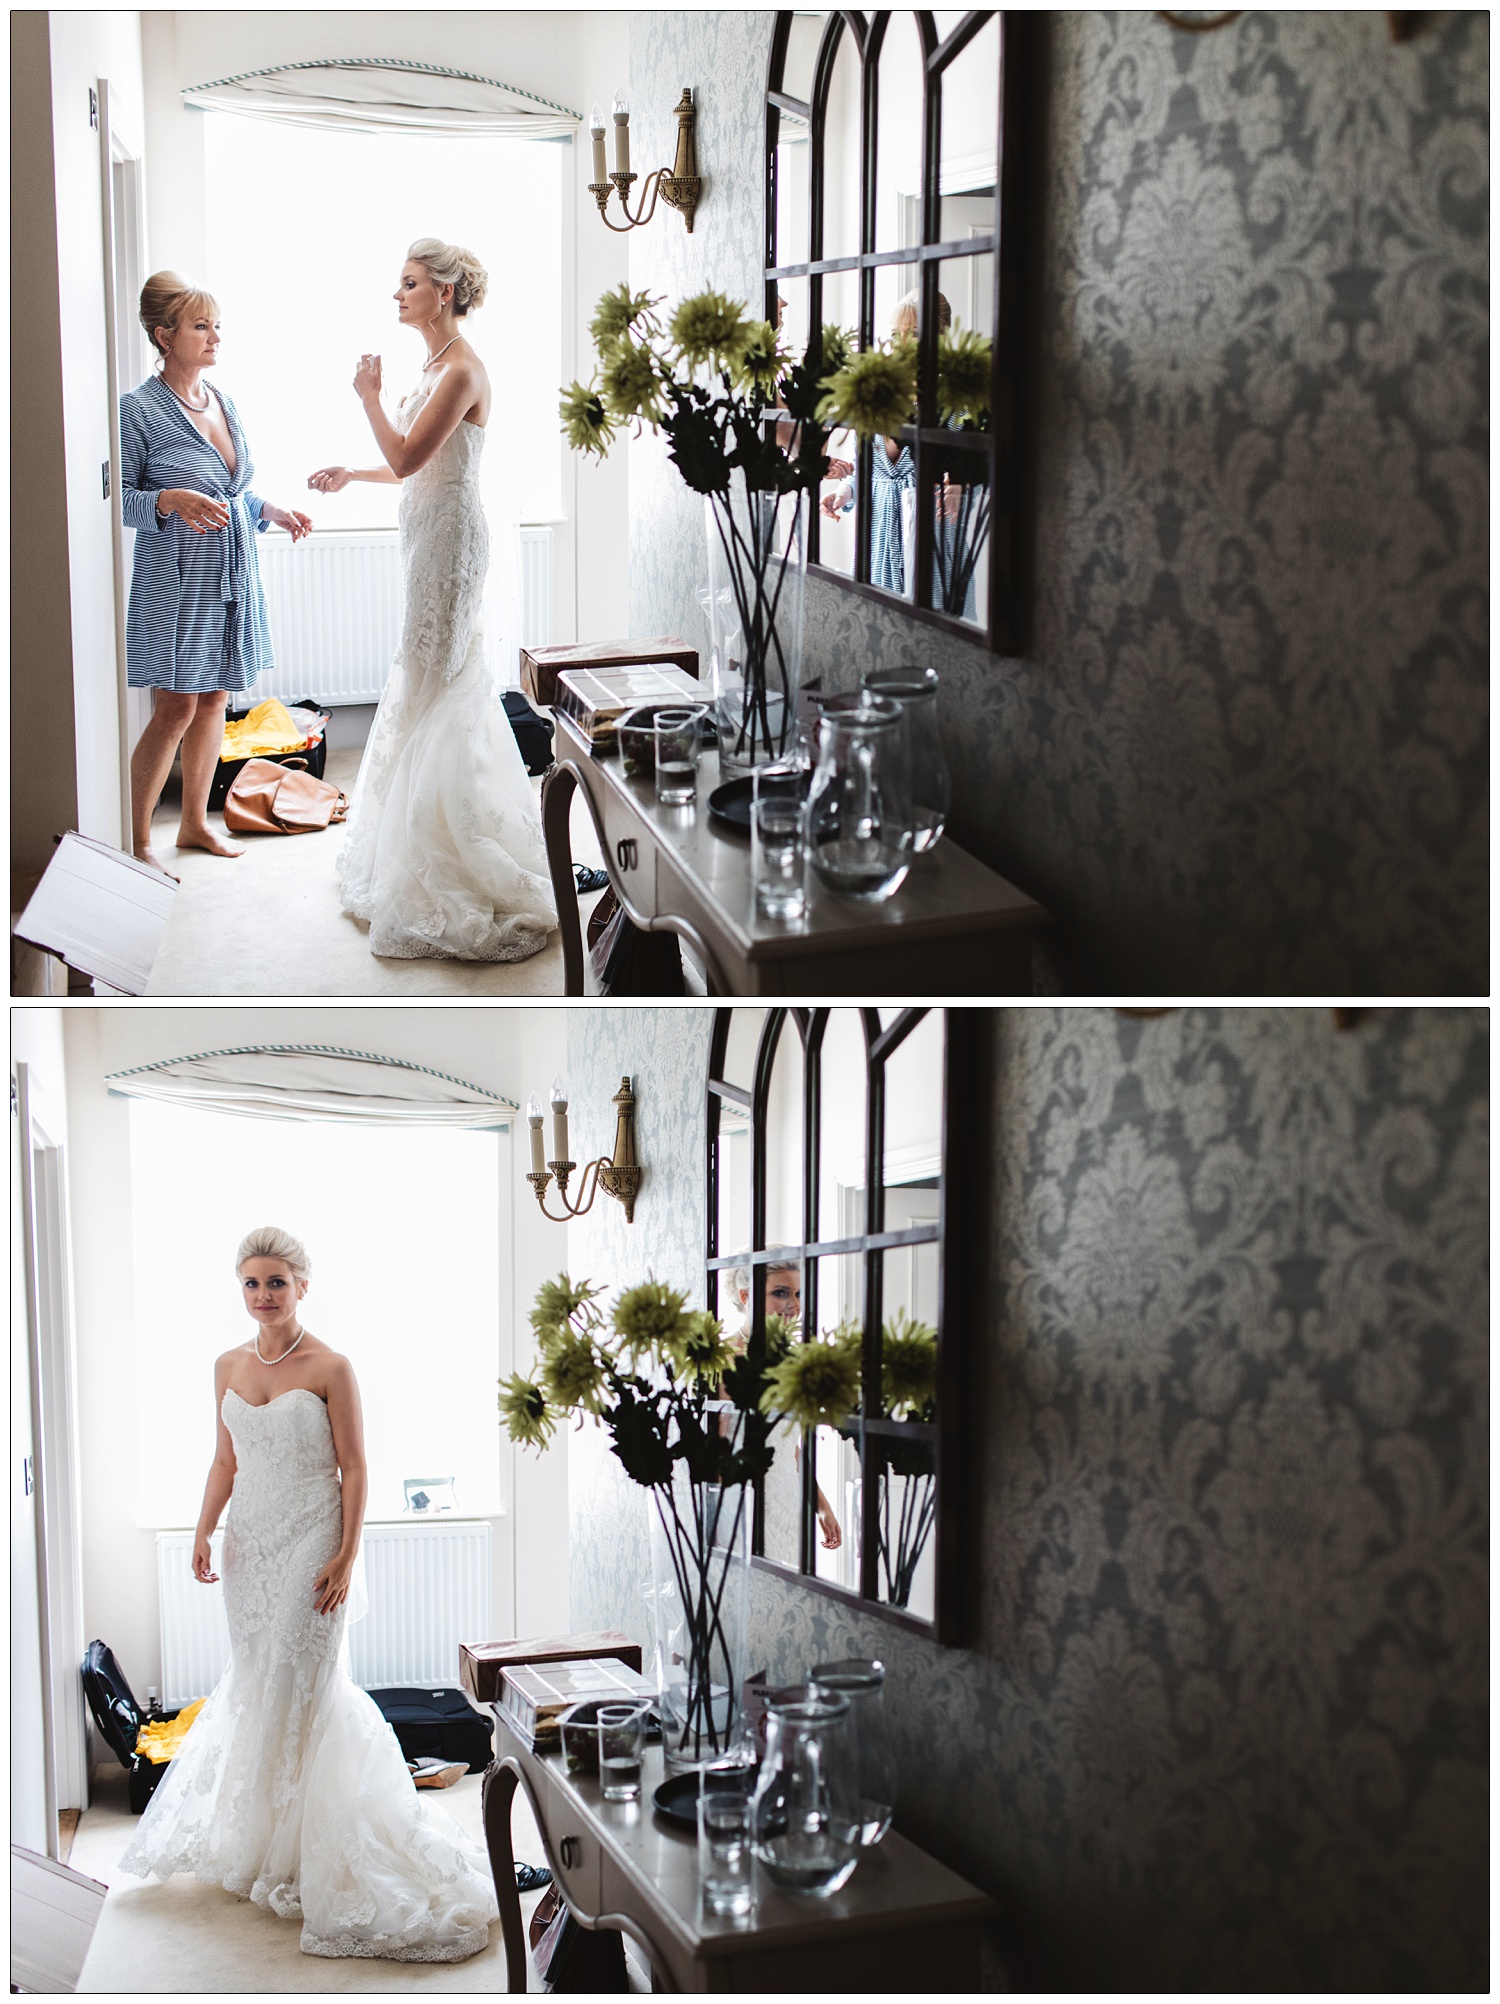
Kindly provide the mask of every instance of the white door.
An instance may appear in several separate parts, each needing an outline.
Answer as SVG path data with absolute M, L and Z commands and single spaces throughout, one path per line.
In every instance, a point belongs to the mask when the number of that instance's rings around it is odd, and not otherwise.
M 44 1707 L 35 1485 L 35 1450 L 32 1425 L 24 1244 L 20 1205 L 21 1125 L 18 1106 L 13 1098 L 11 1128 L 11 1185 L 13 1193 L 11 1232 L 12 1364 L 10 1395 L 11 1423 L 11 1619 L 10 1628 L 11 1700 L 11 1832 L 13 1842 L 44 1855 L 56 1856 L 56 1820 L 49 1807 L 44 1746 Z

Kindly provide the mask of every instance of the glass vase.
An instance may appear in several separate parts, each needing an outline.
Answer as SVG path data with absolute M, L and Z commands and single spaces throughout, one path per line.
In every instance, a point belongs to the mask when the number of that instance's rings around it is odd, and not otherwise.
M 940 677 L 933 668 L 907 667 L 865 671 L 860 686 L 870 693 L 896 700 L 905 712 L 910 765 L 909 774 L 915 827 L 914 850 L 920 854 L 933 847 L 943 834 L 949 811 L 951 788 L 949 768 L 938 725 L 936 696 Z
M 784 495 L 746 489 L 742 473 L 735 472 L 727 494 L 705 496 L 708 573 L 707 609 L 710 629 L 710 685 L 722 776 L 744 776 L 760 764 L 786 759 L 798 742 L 797 705 L 802 663 L 806 562 L 804 523 L 806 495 L 799 491 Z
M 751 1501 L 749 1486 L 694 1482 L 683 1462 L 674 1461 L 672 1482 L 652 1488 L 651 1535 L 652 1580 L 649 1596 L 653 1621 L 655 1669 L 665 1765 L 669 1774 L 705 1767 L 740 1755 Z
M 768 1702 L 766 1755 L 761 1764 L 751 1810 L 752 1844 L 756 1856 L 776 1886 L 815 1897 L 828 1897 L 846 1883 L 858 1863 L 861 1840 L 858 1785 L 847 1698 L 820 1693 L 807 1700 L 773 1698 Z
M 907 874 L 913 854 L 914 821 L 909 789 L 909 756 L 901 704 L 863 692 L 857 695 L 824 699 L 820 706 L 817 756 L 808 799 L 807 836 L 809 866 L 829 890 L 854 900 L 877 901 L 893 895 Z
M 885 1666 L 876 1659 L 845 1659 L 816 1665 L 810 1674 L 813 1685 L 821 1692 L 848 1700 L 858 1778 L 861 1845 L 877 1844 L 890 1828 L 894 1810 L 896 1769 L 884 1709 Z

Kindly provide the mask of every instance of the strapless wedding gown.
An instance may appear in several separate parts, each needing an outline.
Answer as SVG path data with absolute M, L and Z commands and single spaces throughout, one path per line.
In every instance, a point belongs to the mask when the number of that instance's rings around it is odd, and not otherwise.
M 462 420 L 432 460 L 405 481 L 399 510 L 404 615 L 401 641 L 376 717 L 351 804 L 350 826 L 339 856 L 343 910 L 368 922 L 371 952 L 383 957 L 515 961 L 539 952 L 557 923 L 536 800 L 485 658 L 480 610 L 489 559 L 489 538 L 478 486 L 484 430 Z M 429 384 L 402 404 L 396 427 L 406 433 L 432 391 Z
M 302 1951 L 330 1957 L 382 1957 L 404 1961 L 460 1961 L 483 1949 L 498 1911 L 488 1859 L 442 1808 L 417 1794 L 395 1736 L 371 1699 L 348 1678 L 340 1659 L 346 1609 L 324 1617 L 314 1607 L 312 1586 L 342 1537 L 340 1482 L 326 1405 L 315 1393 L 298 1387 L 257 1408 L 227 1391 L 222 1408 L 238 1461 L 221 1559 L 232 1659 L 146 1809 L 121 1866 L 137 1876 L 189 1873 L 302 1923 Z

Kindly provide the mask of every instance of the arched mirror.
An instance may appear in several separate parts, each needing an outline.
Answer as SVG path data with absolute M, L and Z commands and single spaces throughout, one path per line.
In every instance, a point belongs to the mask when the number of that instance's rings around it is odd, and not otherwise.
M 773 36 L 767 95 L 766 313 L 796 341 L 819 341 L 825 324 L 845 329 L 861 349 L 897 339 L 915 339 L 919 353 L 917 402 L 908 423 L 860 448 L 844 433 L 827 441 L 830 460 L 854 470 L 825 480 L 808 529 L 810 569 L 850 589 L 901 604 L 911 615 L 1002 651 L 1018 645 L 1019 468 L 1015 421 L 1017 394 L 1018 151 L 1027 16 L 994 12 L 783 11 Z M 980 388 L 958 389 L 978 358 Z
M 976 1099 L 973 1012 L 914 1009 L 725 1009 L 716 1012 L 707 1083 L 707 1296 L 736 1340 L 747 1347 L 829 1345 L 849 1358 L 845 1407 L 823 1424 L 781 1419 L 770 1431 L 775 1457 L 758 1493 L 753 1562 L 948 1641 L 960 1632 L 958 1462 L 964 1355 L 973 1331 L 952 1325 L 956 1287 L 946 1254 L 959 1200 L 973 1179 L 955 1185 L 952 1174 L 967 1152 L 962 1125 Z

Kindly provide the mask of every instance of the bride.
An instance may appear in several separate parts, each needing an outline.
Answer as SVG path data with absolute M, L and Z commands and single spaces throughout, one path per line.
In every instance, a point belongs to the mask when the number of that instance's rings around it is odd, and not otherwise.
M 490 544 L 479 492 L 479 466 L 492 397 L 487 373 L 460 325 L 485 299 L 488 277 L 472 253 L 427 237 L 412 243 L 395 295 L 400 323 L 421 331 L 429 351 L 418 388 L 401 402 L 393 423 L 381 405 L 381 357 L 365 354 L 353 381 L 385 464 L 364 470 L 328 466 L 310 476 L 309 487 L 330 494 L 357 480 L 401 485 L 402 636 L 359 776 L 339 863 L 344 911 L 368 922 L 371 952 L 385 957 L 517 962 L 540 951 L 558 922 L 531 784 L 485 660 L 481 611 Z
M 220 1356 L 214 1369 L 218 1438 L 194 1545 L 193 1574 L 212 1584 L 210 1537 L 227 1501 L 231 1507 L 223 1544 L 224 1599 L 231 1641 L 231 1661 L 149 1803 L 121 1866 L 140 1877 L 185 1871 L 302 1923 L 300 1948 L 308 1954 L 432 1962 L 461 1961 L 484 1949 L 498 1909 L 486 1856 L 442 1810 L 418 1796 L 393 1732 L 375 1705 L 345 1674 L 343 1644 L 350 1582 L 363 1520 L 366 1480 L 359 1394 L 350 1363 L 299 1325 L 310 1270 L 306 1252 L 292 1235 L 268 1226 L 246 1236 L 236 1263 L 245 1307 L 257 1324 L 254 1340 Z

